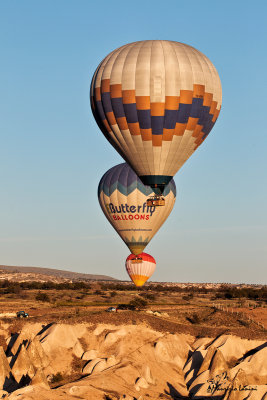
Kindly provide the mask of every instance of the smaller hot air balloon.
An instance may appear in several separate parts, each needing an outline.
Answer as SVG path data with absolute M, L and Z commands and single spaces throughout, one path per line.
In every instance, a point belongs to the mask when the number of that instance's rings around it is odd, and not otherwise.
M 152 276 L 155 270 L 156 266 L 156 261 L 152 256 L 144 252 L 136 256 L 133 254 L 129 255 L 126 260 L 126 264 L 125 264 L 128 274 L 135 285 L 139 287 L 143 286 L 148 279 Z

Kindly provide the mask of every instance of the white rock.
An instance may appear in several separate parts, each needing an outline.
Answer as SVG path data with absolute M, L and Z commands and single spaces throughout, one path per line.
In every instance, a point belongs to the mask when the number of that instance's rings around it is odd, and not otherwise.
M 34 386 L 27 386 L 25 387 L 24 387 L 15 391 L 10 395 L 9 394 L 8 400 L 24 399 L 24 395 L 22 398 L 22 395 L 33 392 L 34 390 Z
M 103 360 L 100 358 L 96 358 L 92 360 L 87 363 L 83 368 L 82 373 L 86 375 L 91 374 L 92 372 L 92 371 L 96 365 L 97 364 L 101 361 Z
M 138 378 L 135 385 L 135 389 L 138 391 L 140 391 L 140 388 L 148 388 L 149 386 L 145 378 L 141 377 L 139 378 Z
M 3 388 L 6 378 L 9 378 L 11 371 L 9 364 L 2 346 L 0 346 L 0 388 Z
M 12 373 L 18 383 L 19 383 L 22 377 L 28 375 L 32 379 L 35 374 L 35 370 L 30 359 L 26 349 L 25 348 L 23 344 L 14 364 L 12 368 Z
M 7 397 L 9 393 L 7 391 L 3 390 L 0 389 L 0 399 L 5 398 Z
M 115 365 L 116 365 L 117 361 L 115 356 L 113 354 L 112 356 L 108 358 L 106 362 L 107 368 L 111 367 Z
M 84 352 L 81 358 L 83 359 L 81 360 L 92 360 L 98 357 L 98 352 L 95 350 L 90 350 L 85 352 Z

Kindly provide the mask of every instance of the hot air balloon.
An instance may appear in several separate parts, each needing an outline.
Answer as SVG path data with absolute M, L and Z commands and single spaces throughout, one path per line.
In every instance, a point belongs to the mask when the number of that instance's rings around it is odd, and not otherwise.
M 106 217 L 128 247 L 132 253 L 137 255 L 142 252 L 155 234 L 168 217 L 174 205 L 176 197 L 176 186 L 173 180 L 166 186 L 163 192 L 166 202 L 164 207 L 147 206 L 146 202 L 147 196 L 154 194 L 150 186 L 145 186 L 127 163 L 122 163 L 112 168 L 105 173 L 100 181 L 98 189 L 98 197 L 100 205 Z
M 151 277 L 155 270 L 156 266 L 156 262 L 154 258 L 150 255 L 146 253 L 142 253 L 137 256 L 136 256 L 132 254 L 127 257 L 125 266 L 128 273 L 128 274 L 133 282 L 136 286 L 143 286 L 146 281 Z
M 95 119 L 105 136 L 112 145 L 133 169 L 145 185 L 150 185 L 156 194 L 161 194 L 164 188 L 185 162 L 206 138 L 217 120 L 221 107 L 222 95 L 220 79 L 214 66 L 204 54 L 189 45 L 172 41 L 162 40 L 148 40 L 127 44 L 113 51 L 100 63 L 93 77 L 91 85 L 91 106 Z

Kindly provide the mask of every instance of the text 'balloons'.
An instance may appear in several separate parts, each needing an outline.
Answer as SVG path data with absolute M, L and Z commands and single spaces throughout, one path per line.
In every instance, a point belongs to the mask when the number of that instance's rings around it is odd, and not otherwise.
M 159 207 L 147 206 L 147 196 L 154 194 L 150 186 L 145 186 L 127 163 L 122 163 L 112 168 L 105 173 L 101 179 L 98 189 L 98 197 L 100 205 L 106 217 L 133 254 L 137 255 L 141 253 L 168 217 L 173 208 L 176 198 L 176 186 L 174 180 L 171 180 L 169 184 L 165 187 L 163 194 L 165 197 L 165 207 Z

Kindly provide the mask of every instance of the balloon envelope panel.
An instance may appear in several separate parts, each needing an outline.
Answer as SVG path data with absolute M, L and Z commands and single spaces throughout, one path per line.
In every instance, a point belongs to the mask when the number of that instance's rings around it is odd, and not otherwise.
M 131 279 L 137 287 L 138 286 L 143 286 L 143 285 L 153 274 L 155 270 L 156 266 L 156 262 L 154 258 L 150 255 L 146 253 L 141 253 L 137 257 L 132 254 L 126 258 L 126 269 Z
M 110 53 L 100 64 L 93 77 L 91 87 L 91 104 L 93 113 L 98 124 L 108 140 L 131 166 L 146 185 L 153 183 L 166 184 L 205 139 L 211 130 L 218 117 L 221 107 L 222 96 L 220 79 L 214 66 L 204 54 L 192 47 L 182 43 L 160 40 L 151 40 L 131 43 L 121 47 Z
M 127 163 L 122 163 L 108 170 L 101 179 L 98 189 L 98 197 L 100 205 L 106 217 L 128 247 L 132 253 L 137 254 L 141 253 L 168 217 L 173 208 L 176 198 L 176 187 L 173 179 L 165 188 L 163 194 L 165 197 L 165 206 L 159 207 L 150 207 L 146 205 L 147 197 L 155 194 L 150 187 L 144 185 L 132 169 Z

